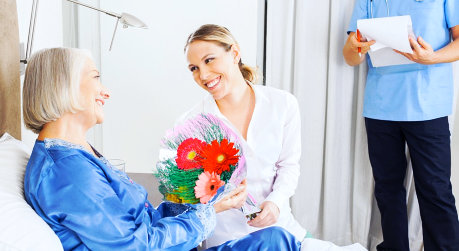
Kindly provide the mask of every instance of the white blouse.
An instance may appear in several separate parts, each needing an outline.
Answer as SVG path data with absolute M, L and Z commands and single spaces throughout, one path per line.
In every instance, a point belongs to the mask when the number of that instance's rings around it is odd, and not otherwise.
M 294 193 L 297 186 L 300 170 L 299 161 L 301 153 L 301 125 L 298 101 L 293 95 L 285 91 L 260 85 L 251 85 L 254 91 L 256 103 L 248 129 L 246 141 L 224 115 L 220 112 L 214 99 L 210 94 L 201 102 L 183 116 L 181 120 L 199 113 L 212 113 L 221 119 L 240 136 L 240 140 L 243 147 L 247 163 L 247 190 L 259 204 L 265 201 L 272 201 L 279 207 L 280 213 L 276 226 L 281 226 L 294 235 L 300 242 L 304 238 L 306 231 L 292 216 L 289 199 Z M 259 230 L 259 228 L 252 227 L 247 224 L 247 220 L 240 210 L 233 209 L 217 214 L 217 226 L 213 234 L 205 243 L 206 248 L 212 247 L 233 239 L 239 238 L 249 233 Z

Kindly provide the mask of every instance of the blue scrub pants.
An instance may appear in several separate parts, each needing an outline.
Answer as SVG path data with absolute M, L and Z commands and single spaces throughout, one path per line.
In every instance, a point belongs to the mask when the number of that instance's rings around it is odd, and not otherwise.
M 406 201 L 406 191 L 404 187 L 404 181 L 406 173 L 407 163 L 405 152 L 405 144 L 407 144 L 411 158 L 416 192 L 418 198 L 423 229 L 424 251 L 459 251 L 459 222 L 450 180 L 451 172 L 451 158 L 449 125 L 447 116 L 437 119 L 425 121 L 405 122 L 388 121 L 365 118 L 368 141 L 369 155 L 375 181 L 375 195 L 381 215 L 381 222 L 384 241 L 377 246 L 377 250 L 409 251 L 407 210 Z

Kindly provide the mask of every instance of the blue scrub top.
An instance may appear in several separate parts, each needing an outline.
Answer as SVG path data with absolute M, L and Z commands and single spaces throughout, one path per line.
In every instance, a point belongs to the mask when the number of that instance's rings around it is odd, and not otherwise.
M 414 64 L 380 67 L 374 68 L 368 55 L 367 62 L 369 66 L 365 91 L 363 116 L 369 118 L 394 121 L 420 121 L 429 120 L 450 115 L 452 111 L 453 99 L 453 79 L 451 63 L 446 63 L 431 65 Z M 449 44 L 451 40 L 450 29 L 459 24 L 459 0 L 388 0 L 388 6 L 385 0 L 373 0 L 373 17 L 387 17 L 387 8 L 389 8 L 390 16 L 410 15 L 412 20 L 414 34 L 423 38 L 435 51 Z M 348 33 L 357 29 L 357 20 L 371 18 L 370 7 L 371 0 L 356 0 L 352 17 L 348 29 Z

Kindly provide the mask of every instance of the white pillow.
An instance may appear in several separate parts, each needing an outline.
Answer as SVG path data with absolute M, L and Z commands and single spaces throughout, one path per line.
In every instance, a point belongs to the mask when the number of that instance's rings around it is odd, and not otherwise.
M 61 242 L 50 227 L 35 212 L 27 203 L 24 198 L 23 187 L 25 169 L 31 152 L 25 144 L 15 139 L 6 132 L 0 139 L 0 251 L 5 250 L 32 251 L 46 251 L 63 250 Z

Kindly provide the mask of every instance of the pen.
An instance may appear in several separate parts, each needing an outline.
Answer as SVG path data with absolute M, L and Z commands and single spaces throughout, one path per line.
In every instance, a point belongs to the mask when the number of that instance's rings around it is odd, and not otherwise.
M 357 28 L 357 41 L 360 42 L 361 42 L 361 34 L 359 30 Z M 359 58 L 360 56 L 361 58 L 361 47 L 358 47 Z

